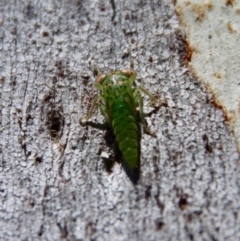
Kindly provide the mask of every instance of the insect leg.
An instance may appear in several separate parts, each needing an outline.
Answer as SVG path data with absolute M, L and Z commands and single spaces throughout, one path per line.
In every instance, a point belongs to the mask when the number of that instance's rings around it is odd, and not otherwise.
M 141 91 L 145 94 L 150 97 L 151 101 L 155 104 L 157 104 L 159 102 L 158 99 L 153 96 L 149 91 L 144 88 L 140 86 L 138 86 L 139 90 Z
M 98 99 L 99 101 L 99 97 L 97 94 L 93 101 L 91 107 L 87 116 L 85 117 L 81 117 L 79 121 L 81 125 L 86 125 L 86 123 L 91 117 L 97 105 Z
M 144 116 L 143 107 L 143 99 L 141 95 L 140 96 L 139 88 L 140 90 L 139 85 L 134 91 L 133 93 L 134 99 L 135 104 L 138 106 L 139 106 L 140 119 L 143 126 L 144 131 L 145 133 L 150 135 L 154 137 L 156 137 L 156 133 L 148 128 L 147 125 L 147 124 L 144 117 L 146 116 Z M 157 99 L 153 96 L 146 90 L 145 89 L 143 90 L 148 92 L 147 93 L 151 95 L 150 97 L 153 97 L 156 101 Z
M 136 72 L 133 72 L 129 79 L 129 84 L 132 85 L 136 78 L 137 74 Z
M 157 105 L 159 106 L 163 105 L 167 105 L 167 102 L 163 100 L 162 102 L 162 100 L 160 101 L 152 95 L 149 91 L 144 88 L 140 86 L 138 86 L 139 90 L 141 91 L 148 96 L 149 96 L 153 105 Z
M 105 102 L 104 97 L 100 96 L 99 98 L 100 98 L 99 108 L 101 113 L 104 117 L 107 122 L 108 120 L 108 114 L 106 105 L 104 104 Z

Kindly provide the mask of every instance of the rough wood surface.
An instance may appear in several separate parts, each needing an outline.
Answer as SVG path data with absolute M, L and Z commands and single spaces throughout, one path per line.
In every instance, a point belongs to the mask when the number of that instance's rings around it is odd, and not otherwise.
M 1 72 L 0 77 L 1 90 L 0 175 L 0 240 L 141 240 L 145 241 L 158 240 L 240 240 L 240 191 L 239 157 L 236 145 L 224 122 L 222 111 L 214 106 L 205 88 L 186 68 L 187 46 L 171 1 L 136 1 L 59 0 L 51 1 L 23 1 L 1 0 L 0 7 Z M 85 127 L 79 126 L 79 118 L 87 113 L 95 92 L 93 82 L 96 74 L 124 68 L 132 66 L 138 73 L 139 83 L 150 90 L 157 98 L 166 100 L 169 104 L 147 118 L 149 126 L 157 132 L 157 138 L 143 134 L 142 140 L 141 169 L 141 179 L 136 186 L 131 183 L 122 169 L 120 164 L 115 162 L 109 171 L 109 165 L 114 159 L 111 148 L 107 146 L 103 137 L 104 131 L 89 126 Z M 99 123 L 103 120 L 97 111 L 93 120 Z M 110 153 L 109 161 L 100 157 L 103 152 Z

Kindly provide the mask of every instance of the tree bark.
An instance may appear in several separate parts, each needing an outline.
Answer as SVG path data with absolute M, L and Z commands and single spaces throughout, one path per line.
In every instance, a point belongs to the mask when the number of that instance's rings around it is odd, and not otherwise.
M 188 55 L 188 48 L 171 0 L 107 1 L 81 0 L 25 1 L 1 0 L 0 30 L 1 42 L 1 65 L 0 82 L 1 86 L 0 191 L 0 240 L 179 240 L 239 240 L 240 194 L 239 156 L 235 142 L 225 123 L 222 111 L 211 103 L 211 96 L 206 92 L 206 88 L 193 76 L 186 66 Z M 156 138 L 143 133 L 141 143 L 141 178 L 137 185 L 133 185 L 116 159 L 112 148 L 104 141 L 105 131 L 93 126 L 79 126 L 79 118 L 86 115 L 96 92 L 93 81 L 98 74 L 131 67 L 138 72 L 138 84 L 146 88 L 160 100 L 165 100 L 167 104 L 146 118 L 149 128 L 157 133 Z M 96 110 L 91 122 L 102 123 L 104 118 Z M 150 113 L 149 100 L 144 97 L 144 111 Z

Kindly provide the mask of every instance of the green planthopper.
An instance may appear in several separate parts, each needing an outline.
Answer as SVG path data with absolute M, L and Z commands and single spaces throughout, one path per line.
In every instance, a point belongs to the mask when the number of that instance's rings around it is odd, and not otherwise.
M 96 88 L 99 90 L 99 94 L 94 99 L 87 117 L 79 119 L 81 124 L 86 123 L 91 117 L 97 104 L 101 113 L 112 129 L 119 148 L 122 154 L 122 164 L 125 171 L 128 176 L 133 183 L 137 183 L 140 176 L 140 151 L 141 131 L 140 124 L 142 124 L 145 131 L 152 135 L 154 135 L 146 126 L 144 118 L 143 107 L 143 100 L 140 91 L 149 96 L 152 102 L 156 104 L 159 102 L 155 97 L 142 87 L 136 85 L 135 81 L 137 73 L 132 70 L 123 70 L 121 71 L 117 71 L 101 75 L 96 79 L 95 84 Z

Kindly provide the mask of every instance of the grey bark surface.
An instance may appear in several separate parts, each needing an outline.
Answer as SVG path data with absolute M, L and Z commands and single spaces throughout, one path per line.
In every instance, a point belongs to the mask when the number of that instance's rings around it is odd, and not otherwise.
M 187 56 L 187 46 L 171 1 L 107 1 L 85 0 L 25 1 L 1 0 L 0 7 L 1 72 L 0 77 L 1 92 L 0 173 L 0 240 L 149 240 L 240 240 L 240 186 L 239 157 L 233 137 L 226 125 L 222 111 L 213 104 L 203 85 L 189 72 L 184 63 Z M 120 164 L 115 161 L 113 152 L 104 139 L 104 131 L 90 126 L 79 126 L 79 118 L 86 115 L 96 92 L 93 82 L 98 73 L 106 73 L 116 69 L 128 68 L 132 66 L 138 73 L 138 83 L 148 89 L 160 100 L 166 100 L 168 104 L 146 118 L 150 128 L 156 131 L 157 139 L 143 133 L 141 143 L 141 179 L 137 185 L 132 184 Z M 96 123 L 104 121 L 98 110 L 91 120 Z M 110 155 L 107 161 L 100 157 L 102 152 Z M 149 101 L 145 97 L 144 104 L 147 112 Z

